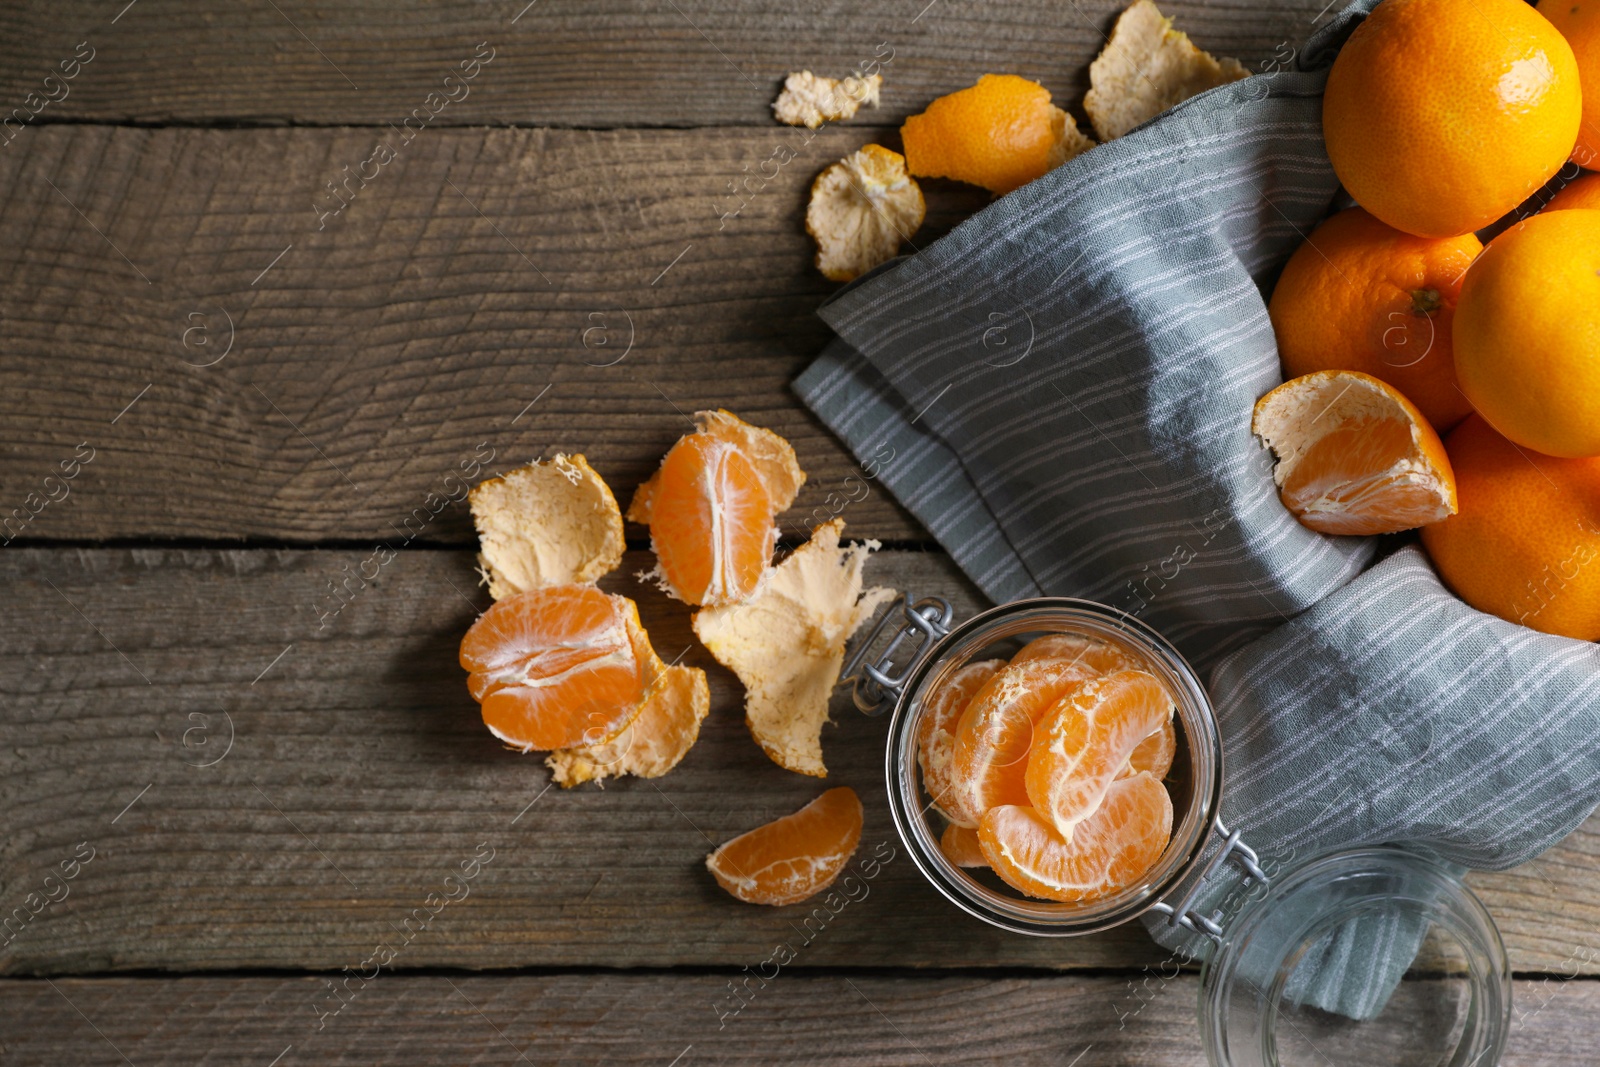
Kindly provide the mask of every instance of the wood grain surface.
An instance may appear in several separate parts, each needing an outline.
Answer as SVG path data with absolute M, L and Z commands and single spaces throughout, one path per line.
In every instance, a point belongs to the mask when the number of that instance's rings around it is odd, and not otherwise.
M 4 1038 L 7 1062 L 105 1064 L 203 1063 L 217 1067 L 296 1067 L 303 1064 L 534 1064 L 554 1061 L 684 1067 L 691 1064 L 907 1065 L 984 1064 L 1198 1067 L 1207 1063 L 1195 1022 L 1198 979 L 1106 976 L 1013 977 L 778 973 L 767 982 L 750 980 L 736 1000 L 727 975 L 410 976 L 381 973 L 368 981 L 352 980 L 337 1015 L 329 984 L 341 976 L 201 977 L 164 980 L 121 978 L 0 981 L 0 1010 L 13 1021 Z M 1311 1013 L 1279 1022 L 1284 1063 L 1348 1064 L 1381 1062 L 1406 1067 L 1431 1067 L 1457 1009 L 1460 986 L 1452 981 L 1402 982 L 1383 1017 L 1358 1029 Z M 1587 1065 L 1593 1063 L 1595 982 L 1516 982 L 1508 1055 L 1507 1067 Z
M 363 130 L 205 130 L 57 126 L 27 131 L 27 150 L 0 154 L 0 529 L 22 539 L 237 538 L 308 541 L 388 537 L 460 463 L 485 449 L 506 467 L 555 450 L 584 452 L 624 501 L 701 408 L 725 407 L 792 440 L 810 477 L 793 514 L 807 516 L 857 468 L 839 442 L 798 403 L 788 384 L 830 337 L 814 310 L 831 288 L 811 266 L 812 244 L 796 220 L 814 173 L 871 137 L 863 131 L 825 130 L 737 215 L 723 185 L 771 153 L 777 130 L 667 131 L 426 130 L 404 147 L 338 215 L 318 217 L 340 203 L 323 186 L 369 157 L 378 134 Z M 885 493 L 875 492 L 851 514 L 859 534 L 899 540 L 926 537 Z M 935 199 L 926 235 L 946 230 L 988 196 L 949 188 Z M 457 510 L 424 525 L 418 542 L 474 544 L 469 518 Z M 63 499 L 43 505 L 45 482 L 83 446 L 94 453 Z
M 806 68 L 839 78 L 869 62 L 887 60 L 882 107 L 856 120 L 888 126 L 987 72 L 1013 72 L 1039 81 L 1072 107 L 1087 88 L 1087 68 L 1124 4 L 1121 0 L 1072 0 L 1064 5 L 1015 0 L 900 0 L 878 4 L 829 2 L 799 6 L 775 0 L 538 0 L 362 2 L 293 0 L 199 8 L 184 0 L 136 0 L 117 18 L 127 0 L 29 0 L 0 8 L 0 101 L 20 107 L 30 93 L 55 95 L 33 121 L 380 125 L 403 120 L 485 43 L 494 58 L 436 117 L 439 124 L 611 127 L 768 125 L 771 104 L 786 73 Z M 1267 4 L 1245 0 L 1170 0 L 1160 6 L 1203 47 L 1236 56 L 1248 66 L 1278 60 L 1327 20 L 1335 7 L 1309 0 Z M 94 55 L 63 88 L 43 82 L 83 41 Z
M 328 584 L 362 572 L 366 551 L 14 549 L 0 555 L 0 582 L 12 598 L 0 659 L 7 744 L 0 753 L 0 804 L 9 816 L 0 856 L 0 900 L 10 913 L 85 841 L 93 851 L 61 902 L 34 915 L 0 952 L 5 972 L 60 974 L 126 969 L 338 968 L 360 964 L 378 939 L 403 936 L 402 966 L 740 966 L 767 958 L 776 939 L 802 936 L 808 908 L 768 909 L 737 904 L 713 884 L 701 862 L 713 845 L 805 803 L 824 783 L 778 769 L 752 744 L 742 722 L 739 685 L 690 636 L 687 611 L 633 578 L 650 560 L 633 552 L 606 585 L 639 598 L 644 621 L 662 655 L 709 669 L 714 709 L 688 759 L 664 779 L 552 790 L 540 759 L 506 751 L 484 731 L 455 661 L 460 636 L 487 599 L 476 587 L 470 553 L 406 551 L 332 613 Z M 868 807 L 861 857 L 890 850 L 861 903 L 847 908 L 806 945 L 797 965 L 1095 968 L 1155 965 L 1164 957 L 1139 929 L 1063 941 L 1010 936 L 962 915 L 922 881 L 893 833 L 882 788 L 883 722 L 862 717 L 839 699 L 823 745 L 832 783 L 855 786 Z M 1594 822 L 1521 872 L 1476 879 L 1505 932 L 1517 970 L 1573 974 L 1599 971 L 1600 890 L 1591 878 L 1600 822 Z M 941 554 L 886 550 L 871 562 L 871 581 L 952 599 L 964 615 L 981 602 Z M 424 933 L 405 921 L 480 844 L 493 852 L 467 896 Z

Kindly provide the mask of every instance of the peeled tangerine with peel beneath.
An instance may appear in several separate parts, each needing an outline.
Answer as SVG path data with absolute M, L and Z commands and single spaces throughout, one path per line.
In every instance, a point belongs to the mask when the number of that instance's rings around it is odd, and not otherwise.
M 1320 371 L 1294 379 L 1265 394 L 1255 406 L 1251 429 L 1278 457 L 1273 475 L 1285 507 L 1306 527 L 1330 535 L 1370 535 L 1398 532 L 1440 521 L 1457 512 L 1456 482 L 1442 441 L 1418 409 L 1394 388 L 1368 375 L 1351 371 Z

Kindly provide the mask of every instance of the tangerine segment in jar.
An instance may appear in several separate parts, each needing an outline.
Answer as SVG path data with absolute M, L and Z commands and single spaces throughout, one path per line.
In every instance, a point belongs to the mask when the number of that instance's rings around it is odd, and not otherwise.
M 783 905 L 800 902 L 828 887 L 843 870 L 858 845 L 863 827 L 863 808 L 855 792 L 846 786 L 827 790 L 798 811 L 775 820 L 728 841 L 707 856 L 706 865 L 721 886 L 738 899 L 754 904 Z
M 938 809 L 947 816 L 953 784 L 953 758 L 956 728 L 963 714 L 980 688 L 1006 665 L 1005 661 L 996 659 L 968 663 L 956 671 L 939 686 L 927 700 L 917 731 L 917 751 L 924 789 Z
M 1010 663 L 1016 665 L 1039 660 L 1067 661 L 1082 667 L 1092 674 L 1101 674 L 1130 669 L 1138 669 L 1143 665 L 1138 659 L 1115 644 L 1082 634 L 1072 633 L 1050 633 L 1032 640 L 1013 656 Z
M 805 478 L 787 441 L 770 431 L 749 425 L 726 411 L 696 413 L 698 430 L 681 438 L 667 453 L 657 473 L 638 489 L 627 518 L 648 524 L 661 575 L 670 594 L 692 605 L 719 606 L 749 599 L 768 569 L 777 535 L 774 517 L 789 506 Z
M 469 692 L 480 704 L 485 723 L 498 738 L 524 751 L 554 749 L 605 742 L 622 730 L 637 709 L 644 689 L 636 641 L 644 637 L 634 602 L 583 583 L 530 590 L 496 602 L 470 627 L 460 646 L 460 663 L 469 673 Z
M 979 833 L 976 829 L 965 827 L 952 823 L 945 828 L 939 840 L 940 850 L 951 863 L 961 868 L 983 868 L 989 865 L 982 851 Z
M 1033 898 L 1066 902 L 1087 902 L 1108 896 L 1136 882 L 1156 864 L 1170 839 L 1173 811 L 1166 788 L 1148 772 L 1142 772 L 1114 782 L 1096 812 L 1078 824 L 1069 840 L 1056 831 L 1048 818 L 1031 807 L 1010 805 L 994 808 L 985 815 L 979 829 L 980 845 L 992 869 L 1010 886 Z
M 987 681 L 974 697 L 956 727 L 951 764 L 953 775 L 945 814 L 961 825 L 976 826 L 987 809 L 1000 805 L 1029 803 L 1023 779 L 1036 722 L 1054 703 L 1096 674 L 1080 661 L 1041 659 L 1007 666 Z
M 1146 770 L 1158 779 L 1163 779 L 1170 769 L 1176 754 L 1177 742 L 1174 721 L 1170 717 L 1164 721 L 1159 729 L 1149 735 L 1134 749 L 1121 776 L 1126 776 Z
M 1050 820 L 1057 832 L 1070 839 L 1075 827 L 1099 808 L 1111 785 L 1122 774 L 1136 748 L 1172 718 L 1175 703 L 1163 684 L 1147 671 L 1121 671 L 1087 682 L 1057 702 L 1037 723 L 1025 775 L 1026 793 L 1034 808 Z

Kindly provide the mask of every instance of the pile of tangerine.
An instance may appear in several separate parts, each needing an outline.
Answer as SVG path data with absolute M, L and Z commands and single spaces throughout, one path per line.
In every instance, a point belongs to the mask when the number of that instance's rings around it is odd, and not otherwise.
M 921 782 L 933 806 L 950 822 L 939 841 L 942 852 L 959 867 L 987 867 L 1011 887 L 1033 898 L 1066 902 L 1087 902 L 1107 897 L 1135 883 L 1157 863 L 1171 836 L 1173 810 L 1165 779 L 1176 755 L 1175 700 L 1165 684 L 1129 653 L 1105 641 L 1079 634 L 1057 633 L 1035 638 L 1008 660 L 988 659 L 969 663 L 947 676 L 928 697 L 916 736 Z

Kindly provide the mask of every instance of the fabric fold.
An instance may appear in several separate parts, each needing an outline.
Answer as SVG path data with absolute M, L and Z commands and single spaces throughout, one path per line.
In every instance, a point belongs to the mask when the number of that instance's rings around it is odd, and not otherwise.
M 1208 677 L 1226 748 L 1222 817 L 1268 858 L 1370 844 L 1402 844 L 1463 867 L 1504 868 L 1536 856 L 1585 819 L 1600 793 L 1600 654 L 1594 646 L 1537 633 L 1472 610 L 1442 587 L 1419 547 L 1405 546 L 1374 565 L 1378 540 L 1324 537 L 1301 526 L 1279 503 L 1268 455 L 1248 431 L 1254 401 L 1282 380 L 1264 297 L 1285 259 L 1329 209 L 1339 188 L 1320 136 L 1321 91 L 1332 55 L 1373 1 L 1359 0 L 1307 44 L 1301 69 L 1257 76 L 1204 93 L 994 203 L 943 238 L 839 291 L 819 312 L 839 336 L 793 384 L 799 395 L 995 602 L 1052 594 L 1101 600 L 1156 627 Z M 1310 952 L 1289 993 L 1299 1001 L 1361 1019 L 1378 1013 L 1412 959 L 1426 930 L 1391 916 L 1373 916 L 1336 930 Z M 1203 911 L 1223 901 L 1236 877 L 1226 866 L 1200 892 Z M 1204 955 L 1180 928 L 1152 921 L 1150 931 L 1168 947 Z

